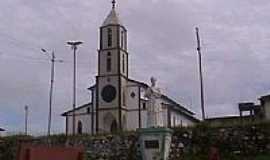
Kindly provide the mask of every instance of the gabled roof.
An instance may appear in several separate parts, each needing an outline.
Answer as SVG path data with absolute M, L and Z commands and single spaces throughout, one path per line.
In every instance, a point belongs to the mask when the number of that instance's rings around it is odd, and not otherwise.
M 128 79 L 129 82 L 137 83 L 139 85 L 144 88 L 148 88 L 149 86 L 145 83 L 137 81 L 132 79 Z M 88 88 L 88 90 L 92 90 L 96 88 L 96 84 L 93 85 Z
M 150 87 L 145 83 L 131 79 L 128 79 L 129 83 L 130 82 L 136 83 L 145 88 L 146 88 Z
M 179 112 L 188 118 L 194 121 L 199 122 L 200 122 L 200 120 L 194 116 L 194 112 L 193 114 L 187 113 L 187 111 L 186 111 L 184 107 L 184 109 L 178 106 L 179 107 L 175 107 L 175 105 L 174 104 L 162 103 L 162 104 L 171 108 L 171 109 Z
M 183 106 L 179 104 L 175 101 L 168 97 L 164 95 L 162 95 L 162 98 L 168 101 L 174 105 L 176 106 L 183 111 L 188 113 L 192 115 L 196 114 L 195 113 L 189 110 Z
M 115 25 L 122 25 L 122 24 L 117 13 L 116 14 L 115 8 L 112 8 L 112 9 L 107 17 L 103 23 L 102 26 Z
M 0 128 L 0 131 L 6 131 L 2 128 Z
M 94 90 L 92 89 L 96 88 L 96 84 L 95 84 L 91 86 L 87 89 L 90 90 Z
M 85 104 L 79 107 L 75 108 L 75 110 L 72 109 L 65 112 L 60 115 L 62 116 L 66 116 L 70 113 L 74 111 L 76 111 L 80 109 L 84 108 L 90 105 L 92 105 L 92 102 Z
M 179 104 L 175 101 L 168 97 L 169 96 L 162 95 L 162 97 L 160 97 L 166 100 L 179 108 L 179 109 L 192 115 L 196 114 L 195 113 L 191 111 Z M 145 83 L 130 79 L 129 80 L 129 81 L 140 84 L 142 86 L 145 88 L 146 88 L 150 87 Z

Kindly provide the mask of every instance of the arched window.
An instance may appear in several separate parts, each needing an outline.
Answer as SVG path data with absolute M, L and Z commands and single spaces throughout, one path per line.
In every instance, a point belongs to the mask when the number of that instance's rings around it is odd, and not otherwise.
M 173 116 L 173 127 L 176 127 L 176 118 L 177 117 Z
M 82 132 L 83 126 L 81 121 L 78 121 L 77 132 L 78 134 L 82 134 Z
M 124 130 L 128 129 L 127 128 L 127 124 L 126 115 L 123 115 L 123 119 L 122 124 Z
M 118 121 L 114 120 L 113 121 L 110 128 L 111 133 L 113 133 L 117 132 L 117 122 Z
M 144 101 L 143 106 L 143 110 L 147 109 L 146 108 L 146 103 Z
M 108 38 L 107 36 L 108 42 L 108 46 L 111 47 L 112 45 L 112 30 L 113 29 L 109 28 L 108 27 L 107 34 Z
M 121 48 L 125 47 L 124 46 L 124 31 L 121 31 Z
M 123 93 L 123 105 L 126 106 L 126 93 L 124 88 Z
M 122 58 L 122 72 L 125 73 L 125 57 L 123 53 Z
M 107 72 L 111 72 L 111 54 L 109 51 L 107 54 L 107 62 L 106 63 L 107 67 L 105 68 L 107 68 Z

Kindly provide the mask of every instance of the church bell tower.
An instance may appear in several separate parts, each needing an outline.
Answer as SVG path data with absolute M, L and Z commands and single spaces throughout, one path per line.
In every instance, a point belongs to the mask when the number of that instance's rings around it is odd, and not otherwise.
M 121 131 L 126 128 L 126 102 L 125 98 L 126 94 L 125 92 L 127 84 L 128 78 L 128 63 L 127 40 L 127 31 L 122 24 L 116 11 L 115 4 L 115 0 L 113 0 L 112 5 L 112 9 L 100 28 L 100 44 L 98 52 L 98 74 L 96 78 L 96 129 L 97 133 Z

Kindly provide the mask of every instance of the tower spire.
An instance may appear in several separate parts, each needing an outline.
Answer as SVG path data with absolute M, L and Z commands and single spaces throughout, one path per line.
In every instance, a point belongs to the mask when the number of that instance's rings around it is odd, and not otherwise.
M 112 7 L 114 10 L 116 2 L 115 0 L 112 0 Z

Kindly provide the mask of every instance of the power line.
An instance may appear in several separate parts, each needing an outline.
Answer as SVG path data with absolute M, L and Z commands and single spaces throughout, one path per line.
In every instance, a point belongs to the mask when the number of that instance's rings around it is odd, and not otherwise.
M 0 51 L 0 61 L 2 57 L 3 58 L 7 58 L 12 59 L 25 61 L 32 62 L 45 62 L 47 63 L 49 59 L 49 56 L 48 59 L 41 58 L 31 57 L 32 56 L 16 55 L 6 54 Z M 83 65 L 81 64 L 86 65 L 90 65 L 90 62 L 82 61 L 78 61 L 78 64 Z M 62 63 L 67 64 L 72 64 L 73 62 L 69 60 L 62 60 L 61 64 Z
M 37 51 L 40 49 L 38 48 L 42 48 L 38 45 L 36 44 L 32 44 L 31 42 L 31 45 L 27 43 L 26 42 L 15 38 L 7 34 L 3 33 L 0 32 L 1 37 L 4 37 L 6 42 L 7 39 L 11 44 L 13 44 L 15 46 L 22 48 L 28 49 L 30 50 Z M 34 46 L 36 47 L 31 47 Z

